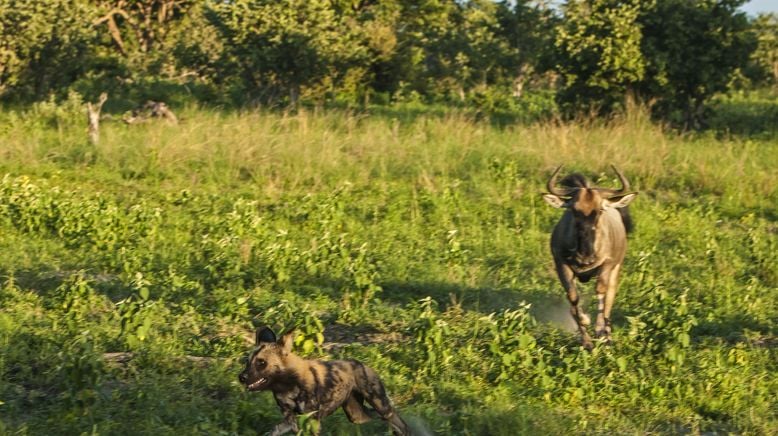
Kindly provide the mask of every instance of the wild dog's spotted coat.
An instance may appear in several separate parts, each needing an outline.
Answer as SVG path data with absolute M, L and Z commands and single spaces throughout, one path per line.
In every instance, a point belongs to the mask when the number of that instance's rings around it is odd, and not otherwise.
M 370 412 L 365 405 L 365 400 L 372 407 L 379 417 L 389 422 L 395 435 L 410 435 L 410 429 L 395 411 L 377 374 L 370 368 L 355 360 L 320 361 L 304 359 L 292 353 L 293 334 L 288 334 L 278 340 L 271 329 L 264 327 L 256 332 L 256 348 L 248 359 L 245 369 L 238 378 L 250 390 L 271 390 L 284 417 L 284 421 L 275 427 L 271 435 L 280 435 L 290 431 L 297 432 L 297 415 L 314 412 L 314 419 L 320 420 L 342 407 L 349 421 L 360 424 L 371 420 Z

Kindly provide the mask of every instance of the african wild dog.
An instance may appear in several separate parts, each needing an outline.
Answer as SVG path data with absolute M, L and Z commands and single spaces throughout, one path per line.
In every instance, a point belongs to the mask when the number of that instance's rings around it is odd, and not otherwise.
M 313 419 L 320 420 L 342 407 L 347 417 L 353 423 L 359 424 L 369 421 L 373 412 L 389 423 L 395 435 L 410 435 L 410 429 L 393 407 L 377 374 L 370 368 L 355 360 L 324 361 L 303 359 L 291 352 L 294 336 L 291 332 L 277 340 L 274 332 L 266 326 L 256 331 L 255 348 L 247 361 L 245 369 L 239 376 L 239 380 L 250 391 L 271 390 L 285 419 L 272 430 L 271 435 L 276 436 L 290 431 L 297 432 L 297 415 L 314 412 Z M 374 411 L 364 406 L 364 401 L 370 404 Z
M 561 165 L 554 172 L 547 184 L 548 194 L 544 195 L 545 201 L 556 208 L 562 208 L 566 210 L 552 232 L 551 248 L 559 280 L 567 292 L 572 314 L 581 334 L 583 346 L 589 350 L 594 347 L 585 327 L 590 324 L 589 318 L 579 306 L 579 299 L 575 279 L 585 283 L 593 277 L 597 278 L 596 289 L 598 301 L 598 314 L 596 322 L 596 335 L 609 343 L 611 338 L 610 316 L 617 290 L 619 275 L 627 247 L 627 232 L 631 230 L 632 223 L 627 206 L 638 193 L 629 193 L 629 182 L 617 168 L 613 167 L 622 185 L 619 190 L 593 187 L 583 174 L 574 173 L 561 180 L 561 188 L 555 184 Z

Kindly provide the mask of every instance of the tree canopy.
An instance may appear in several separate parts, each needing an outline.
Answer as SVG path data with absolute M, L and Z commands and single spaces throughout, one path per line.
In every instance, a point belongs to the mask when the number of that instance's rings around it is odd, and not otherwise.
M 739 73 L 753 86 L 775 86 L 777 79 L 774 14 L 751 19 L 737 9 L 745 0 L 570 0 L 558 6 L 545 0 L 492 1 L 488 0 L 237 0 L 231 1 L 155 0 L 0 0 L 0 99 L 40 100 L 73 89 L 96 96 L 104 89 L 126 89 L 151 82 L 193 86 L 211 90 L 207 98 L 231 99 L 234 104 L 296 105 L 299 100 L 352 102 L 420 99 L 501 106 L 514 104 L 534 92 L 552 92 L 564 113 L 595 112 L 605 114 L 619 110 L 628 94 L 650 103 L 656 115 L 695 127 L 703 123 L 705 102 L 728 87 Z

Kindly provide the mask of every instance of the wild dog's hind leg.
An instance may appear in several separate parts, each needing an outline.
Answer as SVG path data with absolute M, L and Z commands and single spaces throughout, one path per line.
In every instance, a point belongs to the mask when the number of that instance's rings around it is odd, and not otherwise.
M 345 413 L 350 422 L 357 424 L 362 424 L 371 420 L 372 418 L 368 413 L 363 403 L 364 399 L 358 392 L 353 392 L 342 406 Z
M 361 367 L 355 369 L 357 383 L 357 387 L 363 396 L 367 401 L 375 410 L 381 418 L 389 423 L 395 436 L 408 436 L 411 434 L 410 429 L 393 407 L 390 400 L 387 395 L 383 384 L 378 376 L 371 368 L 361 365 Z
M 559 279 L 566 291 L 568 300 L 571 305 L 571 313 L 579 329 L 581 335 L 583 347 L 590 351 L 593 347 L 591 339 L 586 328 L 590 323 L 590 319 L 579 305 L 579 296 L 576 287 L 575 279 L 572 269 L 566 265 L 558 262 L 556 266 L 557 272 Z
M 295 414 L 289 414 L 285 416 L 284 421 L 276 425 L 270 433 L 270 436 L 278 436 L 286 434 L 290 432 L 297 433 L 298 429 L 296 418 Z

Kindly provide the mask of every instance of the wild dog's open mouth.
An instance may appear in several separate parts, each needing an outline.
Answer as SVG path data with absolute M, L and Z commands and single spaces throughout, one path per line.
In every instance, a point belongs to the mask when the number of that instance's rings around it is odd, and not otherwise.
M 256 381 L 248 385 L 247 384 L 247 389 L 250 390 L 257 390 L 267 383 L 267 379 L 265 378 L 261 378 Z

